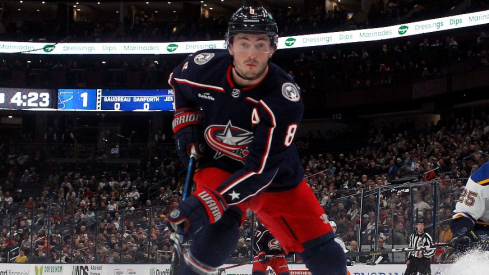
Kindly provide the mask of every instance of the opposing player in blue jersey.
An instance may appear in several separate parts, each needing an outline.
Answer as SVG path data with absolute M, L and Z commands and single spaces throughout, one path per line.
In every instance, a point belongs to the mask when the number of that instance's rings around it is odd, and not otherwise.
M 198 168 L 194 176 L 196 192 L 179 204 L 176 210 L 170 214 L 169 219 L 182 241 L 194 239 L 177 273 L 184 275 L 201 274 L 213 274 L 235 249 L 237 243 L 240 223 L 244 220 L 243 214 L 248 208 L 256 213 L 266 228 L 276 237 L 287 252 L 297 252 L 313 275 L 346 275 L 346 257 L 337 243 L 324 211 L 303 178 L 304 173 L 294 142 L 294 137 L 303 114 L 303 106 L 300 89 L 288 74 L 270 61 L 278 44 L 277 26 L 271 15 L 262 7 L 241 7 L 230 19 L 226 36 L 227 50 L 204 50 L 188 56 L 171 74 L 169 82 L 174 89 L 176 110 L 173 125 L 179 155 L 184 163 L 188 163 L 190 148 L 195 148 L 198 158 Z
M 450 226 L 453 236 L 451 243 L 459 250 L 463 251 L 469 248 L 471 242 L 485 241 L 489 241 L 489 162 L 486 162 L 471 175 L 456 204 L 452 219 Z M 482 249 L 489 250 L 489 246 L 485 245 Z

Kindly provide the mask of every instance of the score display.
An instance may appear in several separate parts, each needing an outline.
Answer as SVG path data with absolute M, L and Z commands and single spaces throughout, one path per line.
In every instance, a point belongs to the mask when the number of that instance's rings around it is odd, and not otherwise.
M 93 89 L 59 89 L 58 92 L 58 109 L 63 110 L 96 110 L 96 94 L 97 90 Z
M 52 98 L 55 93 L 55 90 L 47 89 L 40 89 L 18 88 L 0 88 L 0 109 L 5 109 L 24 110 L 28 109 L 33 110 L 53 110 L 54 106 Z
M 58 92 L 58 110 L 73 111 L 77 110 L 98 111 L 174 111 L 174 97 L 172 89 L 131 90 L 101 89 L 60 89 Z

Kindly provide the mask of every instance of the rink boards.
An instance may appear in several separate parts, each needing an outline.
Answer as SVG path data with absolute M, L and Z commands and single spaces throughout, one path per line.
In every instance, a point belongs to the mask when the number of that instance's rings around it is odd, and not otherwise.
M 2 263 L 0 266 L 0 275 L 169 275 L 170 264 L 162 264 L 158 265 L 154 264 L 6 264 Z M 390 265 L 358 265 L 347 267 L 352 275 L 403 275 L 406 267 L 406 264 L 394 264 Z M 226 275 L 251 275 L 252 265 L 242 266 L 226 270 Z M 308 275 L 310 274 L 303 264 L 290 264 L 291 275 Z M 450 270 L 450 265 L 442 265 L 434 264 L 431 266 L 433 275 L 444 275 L 443 270 Z

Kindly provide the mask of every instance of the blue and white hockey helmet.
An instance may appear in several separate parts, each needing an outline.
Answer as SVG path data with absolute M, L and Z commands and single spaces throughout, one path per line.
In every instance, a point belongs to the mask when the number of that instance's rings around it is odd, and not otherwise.
M 333 221 L 329 221 L 331 227 L 337 228 L 337 226 L 335 222 Z

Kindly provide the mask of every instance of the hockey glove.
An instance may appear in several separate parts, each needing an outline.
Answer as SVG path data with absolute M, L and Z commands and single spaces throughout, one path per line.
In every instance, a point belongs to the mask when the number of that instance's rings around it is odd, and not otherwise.
M 454 235 L 450 242 L 450 243 L 453 247 L 455 251 L 456 252 L 460 252 L 462 253 L 467 251 L 471 247 L 471 243 L 479 241 L 478 240 L 478 238 L 473 231 L 466 227 L 463 227 L 456 233 Z
M 179 109 L 175 114 L 172 124 L 173 130 L 175 134 L 176 144 L 176 149 L 179 156 L 184 165 L 188 165 L 190 158 L 190 151 L 193 146 L 195 149 L 196 157 L 199 158 L 205 154 L 206 144 L 204 136 L 204 131 L 202 125 L 202 114 L 192 109 L 184 108 L 186 109 Z
M 260 251 L 258 254 L 258 258 L 261 263 L 264 264 L 268 264 L 270 261 L 270 259 L 266 257 L 266 253 L 264 251 Z
M 217 222 L 222 217 L 223 213 L 227 208 L 227 205 L 223 197 L 218 193 L 210 189 L 203 187 L 205 188 L 198 188 L 194 194 L 180 203 L 176 209 L 171 212 L 168 219 L 172 226 L 175 230 L 179 240 L 182 243 L 186 242 L 195 236 L 203 232 L 204 228 L 210 224 Z

